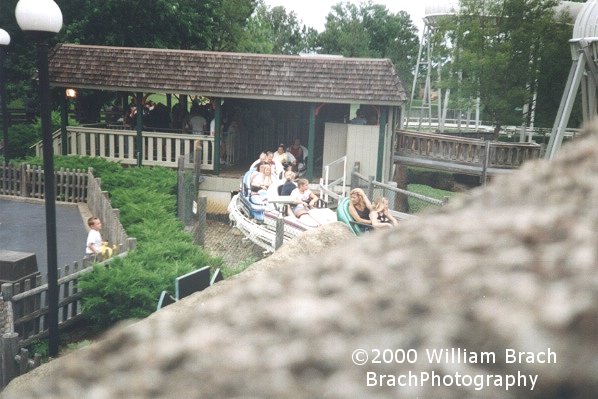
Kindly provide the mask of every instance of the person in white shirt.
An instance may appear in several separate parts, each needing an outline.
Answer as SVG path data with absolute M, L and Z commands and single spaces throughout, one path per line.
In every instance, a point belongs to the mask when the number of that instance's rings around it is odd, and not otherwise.
M 288 168 L 296 166 L 296 160 L 294 156 L 289 152 L 287 152 L 284 144 L 279 144 L 277 151 L 273 155 L 273 160 L 280 163 L 283 167 L 285 171 L 290 169 Z M 279 171 L 276 172 L 279 173 Z
M 297 179 L 297 187 L 291 192 L 290 196 L 295 200 L 295 204 L 292 208 L 293 214 L 305 224 L 309 226 L 315 227 L 321 224 L 308 213 L 316 205 L 318 198 L 309 188 L 309 183 L 307 179 Z
M 101 251 L 102 243 L 102 238 L 100 232 L 102 224 L 99 218 L 95 217 L 90 217 L 87 222 L 90 229 L 87 237 L 86 246 L 86 255 L 100 255 Z
M 187 130 L 191 130 L 192 134 L 197 135 L 204 135 L 207 127 L 207 121 L 205 117 L 201 113 L 201 109 L 198 103 L 194 102 L 191 107 L 188 120 L 186 126 Z
M 192 132 L 192 134 L 199 135 L 203 134 L 204 130 L 205 130 L 206 120 L 203 116 L 197 114 L 190 117 L 188 125 Z

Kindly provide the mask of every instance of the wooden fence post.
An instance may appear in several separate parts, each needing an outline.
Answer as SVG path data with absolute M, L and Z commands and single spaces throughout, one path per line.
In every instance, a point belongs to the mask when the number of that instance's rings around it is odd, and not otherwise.
M 21 162 L 20 167 L 20 196 L 23 197 L 28 197 L 28 192 L 27 188 L 28 184 L 27 177 L 27 165 Z
M 357 187 L 358 187 L 358 179 L 353 172 L 355 172 L 359 173 L 360 169 L 360 163 L 355 161 L 351 175 L 350 188 L 353 189 Z
M 401 163 L 396 163 L 393 180 L 396 184 L 396 187 L 403 190 L 407 190 L 408 178 L 408 170 L 407 166 Z M 397 193 L 395 196 L 393 209 L 397 211 L 402 212 L 409 213 L 409 207 L 408 196 L 403 193 Z
M 183 156 L 178 158 L 177 183 L 177 216 L 179 220 L 184 221 L 185 215 L 185 204 L 186 200 L 185 195 L 184 166 L 185 160 Z
M 490 141 L 486 139 L 485 144 L 485 149 L 482 167 L 482 173 L 480 179 L 483 186 L 485 186 L 487 181 L 487 171 L 489 163 L 490 149 Z
M 283 244 L 284 234 L 284 219 L 281 212 L 279 214 L 276 220 L 276 233 L 274 249 L 277 250 Z
M 19 375 L 22 375 L 27 373 L 29 368 L 29 363 L 28 365 L 29 359 L 29 353 L 28 349 L 24 348 L 20 348 L 20 353 L 17 359 L 18 359 L 18 369 Z
M 18 375 L 15 357 L 18 353 L 19 349 L 19 338 L 18 334 L 13 332 L 4 334 L 1 339 L 1 344 L 2 388 L 6 387 L 10 381 Z
M 127 237 L 127 251 L 134 250 L 136 247 L 136 238 L 129 237 L 128 239 Z
M 194 177 L 197 181 L 198 176 L 201 174 L 202 150 L 202 145 L 200 140 L 197 140 L 197 141 L 193 143 L 194 151 L 194 155 L 193 159 L 194 163 Z
M 196 218 L 197 222 L 197 227 L 195 237 L 195 241 L 197 245 L 204 246 L 205 244 L 205 235 L 207 219 L 207 196 L 203 195 L 198 195 L 197 200 L 197 214 Z
M 11 300 L 13 295 L 13 284 L 9 283 L 3 283 L 1 286 L 1 290 L 3 301 L 7 302 Z
M 374 190 L 374 186 L 373 181 L 375 180 L 375 176 L 368 176 L 368 180 L 367 195 L 371 202 L 372 199 L 373 201 Z

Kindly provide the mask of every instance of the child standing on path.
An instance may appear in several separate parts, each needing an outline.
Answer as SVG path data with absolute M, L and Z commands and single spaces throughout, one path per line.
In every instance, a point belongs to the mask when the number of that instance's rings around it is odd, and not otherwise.
M 86 254 L 89 255 L 95 254 L 100 256 L 102 244 L 102 238 L 100 232 L 102 224 L 99 218 L 95 217 L 90 217 L 87 222 L 87 223 L 90 228 L 87 239 L 86 244 Z

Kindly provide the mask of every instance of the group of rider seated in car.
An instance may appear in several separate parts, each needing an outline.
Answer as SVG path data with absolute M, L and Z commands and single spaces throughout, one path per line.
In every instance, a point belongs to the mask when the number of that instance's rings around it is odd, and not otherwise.
M 266 164 L 270 165 L 272 169 L 272 174 L 282 180 L 285 171 L 291 170 L 298 174 L 305 170 L 305 159 L 304 148 L 300 143 L 300 139 L 295 139 L 293 144 L 287 149 L 284 144 L 280 144 L 275 152 L 267 151 L 262 152 L 257 160 L 249 167 L 259 170 L 259 166 Z
M 307 222 L 310 226 L 322 224 L 310 215 L 309 211 L 317 205 L 318 197 L 309 188 L 309 180 L 301 178 L 297 179 L 297 172 L 301 171 L 304 159 L 302 147 L 299 140 L 295 139 L 293 144 L 286 150 L 284 144 L 280 144 L 275 153 L 268 151 L 262 152 L 257 160 L 249 167 L 256 170 L 250 175 L 249 182 L 252 197 L 251 202 L 257 204 L 267 203 L 268 195 L 290 196 L 294 201 L 290 207 L 289 216 L 291 213 L 303 222 Z M 298 156 L 293 155 L 294 151 Z M 270 189 L 275 187 L 275 191 Z
M 262 152 L 259 157 L 250 167 L 255 170 L 250 176 L 249 181 L 251 193 L 251 203 L 262 205 L 268 203 L 268 196 L 276 195 L 283 196 L 289 196 L 294 200 L 290 207 L 289 213 L 311 225 L 321 225 L 320 221 L 316 220 L 308 211 L 315 208 L 319 197 L 310 190 L 308 180 L 301 178 L 297 179 L 296 171 L 298 167 L 297 158 L 289 152 L 293 146 L 289 147 L 289 150 L 285 150 L 285 146 L 281 144 L 275 153 L 269 152 Z M 371 203 L 364 191 L 358 187 L 350 191 L 349 213 L 353 219 L 365 229 L 394 227 L 398 225 L 396 218 L 390 213 L 387 198 L 381 197 L 376 199 Z M 293 144 L 300 147 L 298 139 Z
M 290 210 L 294 216 L 311 225 L 318 225 L 321 224 L 309 215 L 309 210 L 315 207 L 318 198 L 309 188 L 309 183 L 307 179 L 300 178 L 296 180 L 296 174 L 290 169 L 284 172 L 284 183 L 281 182 L 277 175 L 272 173 L 272 165 L 266 163 L 259 165 L 257 170 L 252 173 L 249 179 L 251 193 L 252 197 L 251 202 L 257 204 L 266 204 L 268 197 L 274 195 L 291 197 L 294 201 L 290 206 Z

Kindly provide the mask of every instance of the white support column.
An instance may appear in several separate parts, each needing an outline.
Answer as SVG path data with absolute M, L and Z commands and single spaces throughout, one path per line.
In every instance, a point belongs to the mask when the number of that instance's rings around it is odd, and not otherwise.
M 549 160 L 553 158 L 560 147 L 563 139 L 564 134 L 581 80 L 585 67 L 586 60 L 583 52 L 580 52 L 578 59 L 574 61 L 571 67 L 567 82 L 551 134 L 547 149 L 546 148 L 545 159 Z

